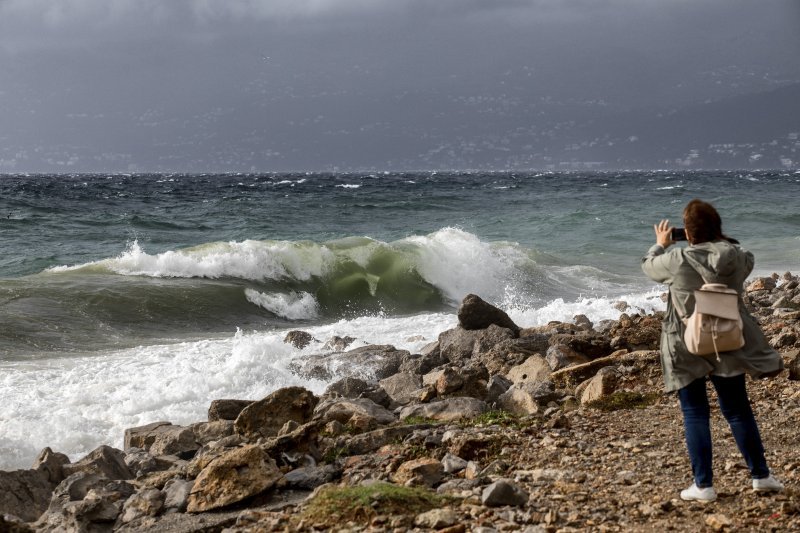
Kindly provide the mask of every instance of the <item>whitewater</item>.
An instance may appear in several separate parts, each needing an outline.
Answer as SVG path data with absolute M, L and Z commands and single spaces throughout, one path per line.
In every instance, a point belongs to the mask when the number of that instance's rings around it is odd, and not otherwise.
M 681 206 L 694 196 L 709 199 L 722 211 L 725 229 L 757 255 L 757 274 L 797 270 L 800 220 L 793 204 L 800 176 L 788 173 L 648 173 L 441 174 L 433 173 L 317 175 L 0 176 L 2 245 L 0 256 L 0 469 L 27 468 L 45 445 L 76 459 L 103 443 L 121 448 L 124 429 L 165 419 L 180 425 L 204 420 L 211 400 L 223 398 L 259 399 L 280 387 L 299 384 L 321 394 L 331 382 L 304 379 L 291 372 L 293 360 L 321 352 L 325 341 L 336 335 L 357 338 L 353 346 L 387 344 L 416 353 L 456 323 L 455 309 L 465 294 L 474 293 L 506 310 L 517 324 L 526 327 L 586 314 L 592 322 L 619 318 L 624 300 L 629 314 L 663 310 L 662 290 L 639 273 L 639 259 L 652 240 L 652 224 L 660 218 L 679 219 Z M 301 351 L 282 341 L 295 328 L 310 332 L 316 341 Z M 347 365 L 333 379 L 361 370 Z

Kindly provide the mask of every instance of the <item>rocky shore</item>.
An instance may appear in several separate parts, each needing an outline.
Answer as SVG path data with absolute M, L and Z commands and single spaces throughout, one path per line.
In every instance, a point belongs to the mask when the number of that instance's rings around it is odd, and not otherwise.
M 776 378 L 750 381 L 749 389 L 773 473 L 787 484 L 785 492 L 761 496 L 751 491 L 748 472 L 717 409 L 713 413 L 718 500 L 710 505 L 680 501 L 677 493 L 692 482 L 676 398 L 664 394 L 657 353 L 661 316 L 641 314 L 620 301 L 620 320 L 592 324 L 584 315 L 571 322 L 521 329 L 502 311 L 469 294 L 458 309 L 459 327 L 446 331 L 418 354 L 374 344 L 348 350 L 351 338 L 333 338 L 319 355 L 296 360 L 295 372 L 301 376 L 336 380 L 320 397 L 301 387 L 283 388 L 262 399 L 220 399 L 210 402 L 207 420 L 183 427 L 161 420 L 125 431 L 123 451 L 103 445 L 75 463 L 62 454 L 45 447 L 31 469 L 0 473 L 0 531 L 166 531 L 170 532 L 353 531 L 531 531 L 800 531 L 800 387 L 800 278 L 788 273 L 749 281 L 744 299 L 788 368 Z M 285 340 L 300 348 L 313 340 L 307 332 L 291 332 Z M 368 369 L 355 376 L 347 371 L 351 368 Z

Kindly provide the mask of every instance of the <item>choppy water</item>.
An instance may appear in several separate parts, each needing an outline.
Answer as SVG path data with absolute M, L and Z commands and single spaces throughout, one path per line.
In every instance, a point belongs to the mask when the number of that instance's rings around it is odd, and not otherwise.
M 281 342 L 286 330 L 303 328 L 323 340 L 335 334 L 416 350 L 456 323 L 453 309 L 470 291 L 504 307 L 524 327 L 584 313 L 594 320 L 619 316 L 611 304 L 620 298 L 647 311 L 660 306 L 659 289 L 641 275 L 638 260 L 653 240 L 652 224 L 662 217 L 679 221 L 682 206 L 696 196 L 717 205 L 726 230 L 756 254 L 758 272 L 796 270 L 800 259 L 800 172 L 633 172 L 627 173 L 451 174 L 433 173 L 375 174 L 0 176 L 0 468 L 27 467 L 40 448 L 47 445 L 76 456 L 104 442 L 120 446 L 123 428 L 163 419 L 184 423 L 202 419 L 211 399 L 223 397 L 259 398 L 281 386 L 301 382 L 287 368 L 291 359 L 320 349 L 316 344 L 299 353 Z M 319 392 L 328 384 L 304 382 Z

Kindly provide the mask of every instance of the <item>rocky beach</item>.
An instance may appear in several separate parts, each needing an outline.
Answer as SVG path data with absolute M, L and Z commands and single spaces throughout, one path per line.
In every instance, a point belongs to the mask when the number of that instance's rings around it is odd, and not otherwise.
M 800 529 L 800 440 L 796 426 L 800 408 L 800 277 L 787 273 L 749 280 L 744 300 L 788 369 L 769 379 L 749 380 L 748 388 L 773 473 L 787 485 L 781 494 L 756 494 L 751 489 L 749 475 L 719 409 L 712 409 L 717 501 L 709 504 L 680 501 L 678 492 L 692 483 L 677 398 L 664 394 L 658 352 L 661 318 L 619 301 L 620 319 L 594 323 L 580 314 L 572 321 L 527 328 L 473 294 L 466 297 L 458 310 L 459 324 L 416 354 L 379 344 L 349 349 L 354 338 L 332 337 L 318 355 L 295 360 L 294 373 L 312 379 L 343 376 L 319 396 L 301 387 L 284 387 L 266 397 L 211 400 L 207 419 L 187 426 L 158 421 L 126 430 L 123 450 L 102 446 L 74 463 L 57 450 L 45 448 L 30 469 L 0 473 L 0 531 L 168 531 L 172 532 L 349 531 L 529 531 L 790 531 Z M 287 335 L 286 342 L 300 348 L 312 341 L 311 334 L 297 330 Z

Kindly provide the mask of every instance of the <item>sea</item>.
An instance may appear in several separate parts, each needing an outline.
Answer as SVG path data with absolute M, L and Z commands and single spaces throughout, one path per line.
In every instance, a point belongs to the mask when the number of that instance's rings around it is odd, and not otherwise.
M 292 361 L 322 352 L 324 342 L 336 335 L 355 337 L 354 347 L 386 343 L 415 353 L 457 323 L 456 308 L 465 295 L 473 293 L 507 311 L 519 326 L 530 327 L 586 315 L 592 321 L 620 318 L 620 300 L 628 303 L 628 314 L 663 310 L 662 288 L 641 274 L 640 259 L 654 240 L 653 224 L 664 218 L 680 225 L 682 207 L 694 197 L 712 202 L 722 214 L 724 231 L 756 255 L 754 276 L 798 270 L 800 262 L 800 171 L 508 172 L 0 175 L 0 470 L 28 468 L 46 445 L 75 459 L 104 444 L 122 448 L 124 429 L 163 420 L 182 425 L 204 420 L 212 399 L 261 399 L 278 388 L 298 384 L 320 394 L 330 383 L 294 375 Z M 301 351 L 283 342 L 288 331 L 300 329 L 311 333 L 315 341 Z M 359 369 L 343 364 L 334 379 Z

